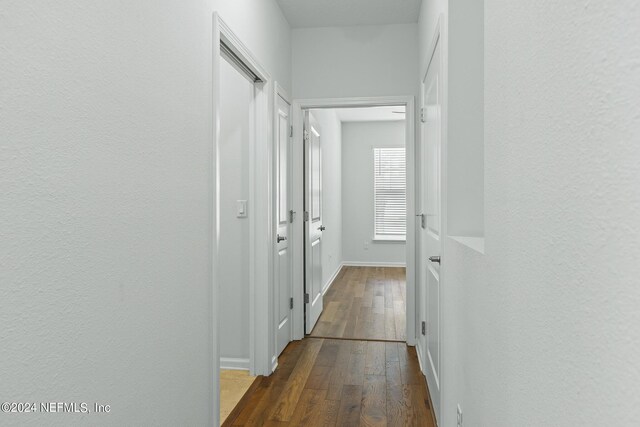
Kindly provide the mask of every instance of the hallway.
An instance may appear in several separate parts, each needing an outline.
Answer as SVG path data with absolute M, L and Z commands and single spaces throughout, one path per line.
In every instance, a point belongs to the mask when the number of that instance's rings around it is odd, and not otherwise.
M 640 1 L 632 0 L 507 1 L 503 0 L 392 0 L 8 1 L 0 11 L 0 426 L 221 426 L 239 426 L 376 425 L 446 427 L 640 426 L 640 52 Z
M 394 341 L 406 341 L 406 273 L 404 267 L 365 267 L 345 266 L 324 296 L 324 311 L 310 336 L 316 337 L 335 338 L 370 339 Z
M 270 377 L 259 377 L 249 391 L 227 419 L 223 426 L 356 426 L 434 426 L 424 378 L 420 372 L 416 351 L 402 343 L 322 339 L 308 337 L 301 341 L 291 342 L 279 358 L 279 366 Z

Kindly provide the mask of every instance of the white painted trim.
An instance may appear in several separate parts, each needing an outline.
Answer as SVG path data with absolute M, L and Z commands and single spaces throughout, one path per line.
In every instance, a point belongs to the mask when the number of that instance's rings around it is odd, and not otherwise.
M 212 405 L 210 415 L 211 425 L 219 425 L 219 376 L 220 364 L 218 304 L 219 300 L 218 258 L 219 248 L 219 157 L 220 119 L 221 102 L 220 98 L 221 76 L 220 72 L 221 60 L 220 44 L 222 40 L 246 66 L 263 81 L 254 84 L 254 98 L 250 123 L 250 194 L 253 214 L 249 216 L 250 240 L 250 250 L 248 266 L 250 279 L 249 301 L 250 309 L 250 348 L 249 369 L 253 375 L 270 375 L 271 336 L 275 335 L 270 321 L 272 314 L 272 260 L 271 209 L 272 199 L 271 176 L 272 172 L 270 162 L 272 150 L 271 118 L 272 114 L 270 101 L 272 93 L 270 76 L 249 50 L 222 19 L 216 11 L 213 15 L 212 48 L 212 126 L 211 131 L 212 145 L 210 161 L 210 250 L 212 255 L 210 275 L 212 284 L 210 304 L 211 318 L 211 353 L 212 367 L 210 388 Z
M 447 236 L 447 168 L 448 102 L 448 40 L 445 15 L 441 14 L 438 18 L 435 30 L 427 51 L 426 62 L 422 64 L 420 76 L 420 105 L 424 104 L 423 96 L 424 92 L 424 82 L 437 47 L 440 43 L 441 55 L 440 69 L 442 80 L 441 135 L 441 206 L 441 236 Z M 442 393 L 439 397 L 438 402 L 434 404 L 431 393 L 434 388 L 429 379 L 426 368 L 432 366 L 430 358 L 426 354 L 426 349 L 418 345 L 417 352 L 422 371 L 425 376 L 431 403 L 434 407 L 434 416 L 436 423 L 440 422 L 442 405 Z M 440 361 L 440 376 L 439 383 L 444 384 L 442 380 L 445 362 L 442 358 L 443 350 L 447 344 L 442 338 L 442 323 L 444 306 L 442 305 L 443 295 L 447 289 L 441 284 L 446 283 L 443 278 L 446 274 L 446 263 L 442 263 L 439 276 L 441 287 L 439 306 L 440 321 L 441 329 L 439 333 L 440 351 L 438 356 Z M 441 254 L 445 253 L 445 244 L 448 239 L 441 239 Z M 427 254 L 417 254 L 422 260 L 426 260 Z M 423 133 L 422 128 L 419 134 L 420 143 L 422 141 Z M 416 193 L 420 190 L 416 185 Z M 415 200 L 419 200 L 418 192 Z
M 330 108 L 348 108 L 365 107 L 388 106 L 396 106 L 408 104 L 409 100 L 414 100 L 413 96 L 389 96 L 385 97 L 364 97 L 342 98 L 315 98 L 294 100 L 294 104 L 299 104 L 300 108 L 305 109 Z
M 280 96 L 289 106 L 289 117 L 290 125 L 292 125 L 292 102 L 286 90 L 276 81 L 274 83 L 272 124 L 274 151 L 275 146 L 278 142 L 277 127 L 277 122 L 279 118 L 277 113 L 279 100 Z M 271 309 L 273 314 L 271 319 L 272 329 L 272 342 L 273 348 L 271 352 L 272 357 L 271 362 L 271 372 L 274 372 L 278 364 L 276 351 L 278 336 L 277 338 L 278 323 L 276 303 L 274 298 Z M 272 253 L 271 257 L 273 278 L 271 285 L 271 294 L 275 296 L 275 288 L 277 285 L 275 264 L 277 261 L 276 254 L 278 249 L 273 244 L 277 238 L 278 229 L 277 220 L 271 223 Z M 272 213 L 272 219 L 276 219 L 278 200 L 275 199 L 275 192 L 277 187 L 276 164 L 276 157 L 274 154 L 271 161 L 272 175 L 272 182 L 273 194 L 271 211 Z M 291 247 L 289 247 L 290 285 L 293 286 L 292 281 L 292 255 Z M 291 176 L 292 155 L 293 149 L 289 151 L 288 177 Z M 289 237 L 289 241 L 293 241 L 294 229 L 293 224 L 290 223 L 288 233 Z M 292 204 L 292 182 L 289 178 L 288 186 L 288 190 Z M 291 334 L 289 338 L 289 342 L 293 340 L 293 328 L 291 328 Z M 293 311 L 290 315 L 290 322 L 293 315 Z M 293 289 L 290 295 L 293 296 Z
M 363 267 L 406 267 L 407 264 L 404 262 L 379 262 L 357 261 L 344 261 L 343 264 L 344 266 Z
M 419 340 L 418 340 L 416 344 L 416 352 L 418 359 L 420 370 L 421 373 L 426 376 L 425 373 L 423 359 L 422 353 L 423 355 L 424 351 L 425 350 L 423 350 Z
M 281 97 L 290 105 L 292 105 L 291 99 L 286 90 L 276 81 L 274 84 L 274 97 L 280 96 Z M 274 108 L 276 105 L 274 101 L 274 103 Z M 276 117 L 274 114 L 274 121 Z
M 344 263 L 340 263 L 337 268 L 332 275 L 327 281 L 324 285 L 322 291 L 322 292 L 323 297 L 332 285 L 335 280 L 344 266 Z
M 304 210 L 303 189 L 304 176 L 303 171 L 303 110 L 315 108 L 342 108 L 349 107 L 396 106 L 405 105 L 407 114 L 405 120 L 406 130 L 405 135 L 406 141 L 405 145 L 407 158 L 407 239 L 406 243 L 407 259 L 407 300 L 415 302 L 407 304 L 406 309 L 407 345 L 414 346 L 416 342 L 416 303 L 415 270 L 417 261 L 415 231 L 416 220 L 415 213 L 415 200 L 416 194 L 415 175 L 416 113 L 414 96 L 389 96 L 387 97 L 367 97 L 345 98 L 311 99 L 294 100 L 293 105 L 292 123 L 294 128 L 293 153 L 294 162 L 292 175 L 293 183 L 293 210 L 299 213 L 292 225 L 295 234 L 291 242 L 293 257 L 293 279 L 294 313 L 292 318 L 293 334 L 294 339 L 302 339 L 304 335 L 304 300 L 303 296 L 304 278 L 303 261 L 304 239 L 302 214 Z
M 209 276 L 211 287 L 211 294 L 209 303 L 211 336 L 210 351 L 211 369 L 209 373 L 210 383 L 210 401 L 212 405 L 209 415 L 210 425 L 215 426 L 220 425 L 220 362 L 219 339 L 219 315 L 218 302 L 219 298 L 218 263 L 218 242 L 219 228 L 218 203 L 219 197 L 218 190 L 218 143 L 220 130 L 218 124 L 220 105 L 220 20 L 218 14 L 214 13 L 213 17 L 212 58 L 212 91 L 210 100 L 211 104 L 212 118 L 210 131 L 212 140 L 208 176 L 210 184 L 209 191 L 209 249 L 211 256 L 209 272 Z
M 220 370 L 244 370 L 249 371 L 250 362 L 248 358 L 230 358 L 222 357 L 220 360 Z

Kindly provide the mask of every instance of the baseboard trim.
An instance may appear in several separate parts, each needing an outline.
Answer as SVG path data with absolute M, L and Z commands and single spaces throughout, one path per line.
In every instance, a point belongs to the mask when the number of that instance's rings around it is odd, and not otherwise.
M 250 360 L 247 358 L 232 358 L 220 357 L 220 369 L 233 370 L 250 370 Z
M 421 346 L 419 341 L 418 340 L 415 347 L 419 365 L 421 373 L 424 375 L 424 366 L 422 362 L 422 356 L 423 350 Z
M 426 375 L 423 368 L 422 357 L 421 358 L 422 350 L 418 339 L 415 348 L 416 353 L 423 381 L 423 385 L 426 389 L 428 398 L 428 403 L 431 410 L 430 411 L 433 423 L 434 426 L 438 427 L 438 423 L 435 415 L 435 411 L 433 406 L 433 402 L 427 380 Z
M 322 295 L 324 296 L 338 276 L 340 272 L 344 266 L 344 263 L 340 263 L 337 268 L 333 275 L 329 278 L 327 282 L 324 286 L 322 291 Z
M 406 262 L 372 262 L 350 261 L 346 261 L 342 263 L 343 266 L 366 267 L 406 267 Z

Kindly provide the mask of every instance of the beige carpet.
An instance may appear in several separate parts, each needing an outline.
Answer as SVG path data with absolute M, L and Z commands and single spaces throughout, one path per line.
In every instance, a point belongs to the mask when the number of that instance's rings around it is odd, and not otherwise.
M 220 375 L 220 422 L 222 424 L 252 384 L 256 377 L 250 376 L 248 371 L 236 370 L 221 370 Z

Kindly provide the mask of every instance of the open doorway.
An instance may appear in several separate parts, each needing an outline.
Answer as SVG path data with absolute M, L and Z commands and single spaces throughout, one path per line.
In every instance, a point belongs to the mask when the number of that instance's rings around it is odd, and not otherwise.
M 270 266 L 271 230 L 261 225 L 269 223 L 271 202 L 269 190 L 272 139 L 269 134 L 270 98 L 273 83 L 268 74 L 251 53 L 218 15 L 214 13 L 213 98 L 213 122 L 211 216 L 213 265 L 212 272 L 212 304 L 216 306 L 212 313 L 219 313 L 212 320 L 213 343 L 212 350 L 214 411 L 212 418 L 217 421 L 230 413 L 258 375 L 269 375 L 273 370 L 271 353 L 273 349 L 271 342 L 272 332 L 269 327 L 271 292 Z
M 220 91 L 220 138 L 218 147 L 219 165 L 219 266 L 218 275 L 220 283 L 219 296 L 224 303 L 219 305 L 220 317 L 226 326 L 220 330 L 220 418 L 222 423 L 256 378 L 250 373 L 250 360 L 251 356 L 249 303 L 250 279 L 249 271 L 245 266 L 249 263 L 250 240 L 249 208 L 252 204 L 249 185 L 249 155 L 251 120 L 251 112 L 255 94 L 253 78 L 230 60 L 228 55 L 224 55 L 220 65 L 220 74 L 223 84 Z
M 405 106 L 386 106 L 333 109 L 312 109 L 307 112 L 322 129 L 320 141 L 323 164 L 321 173 L 322 185 L 321 201 L 324 233 L 321 256 L 323 309 L 309 333 L 312 337 L 366 339 L 397 341 L 406 341 L 406 195 Z M 317 268 L 315 264 L 306 263 L 307 277 L 310 269 Z M 308 229 L 313 230 L 313 214 Z
M 293 158 L 304 158 L 301 174 L 305 184 L 293 189 L 303 213 L 302 229 L 296 242 L 303 252 L 294 263 L 294 284 L 296 275 L 302 279 L 303 309 L 295 312 L 304 325 L 304 334 L 313 337 L 406 342 L 411 345 L 415 344 L 415 317 L 413 275 L 415 249 L 412 235 L 414 229 L 413 206 L 413 100 L 401 99 L 302 101 L 295 104 L 296 124 L 302 124 L 300 135 L 304 142 Z

